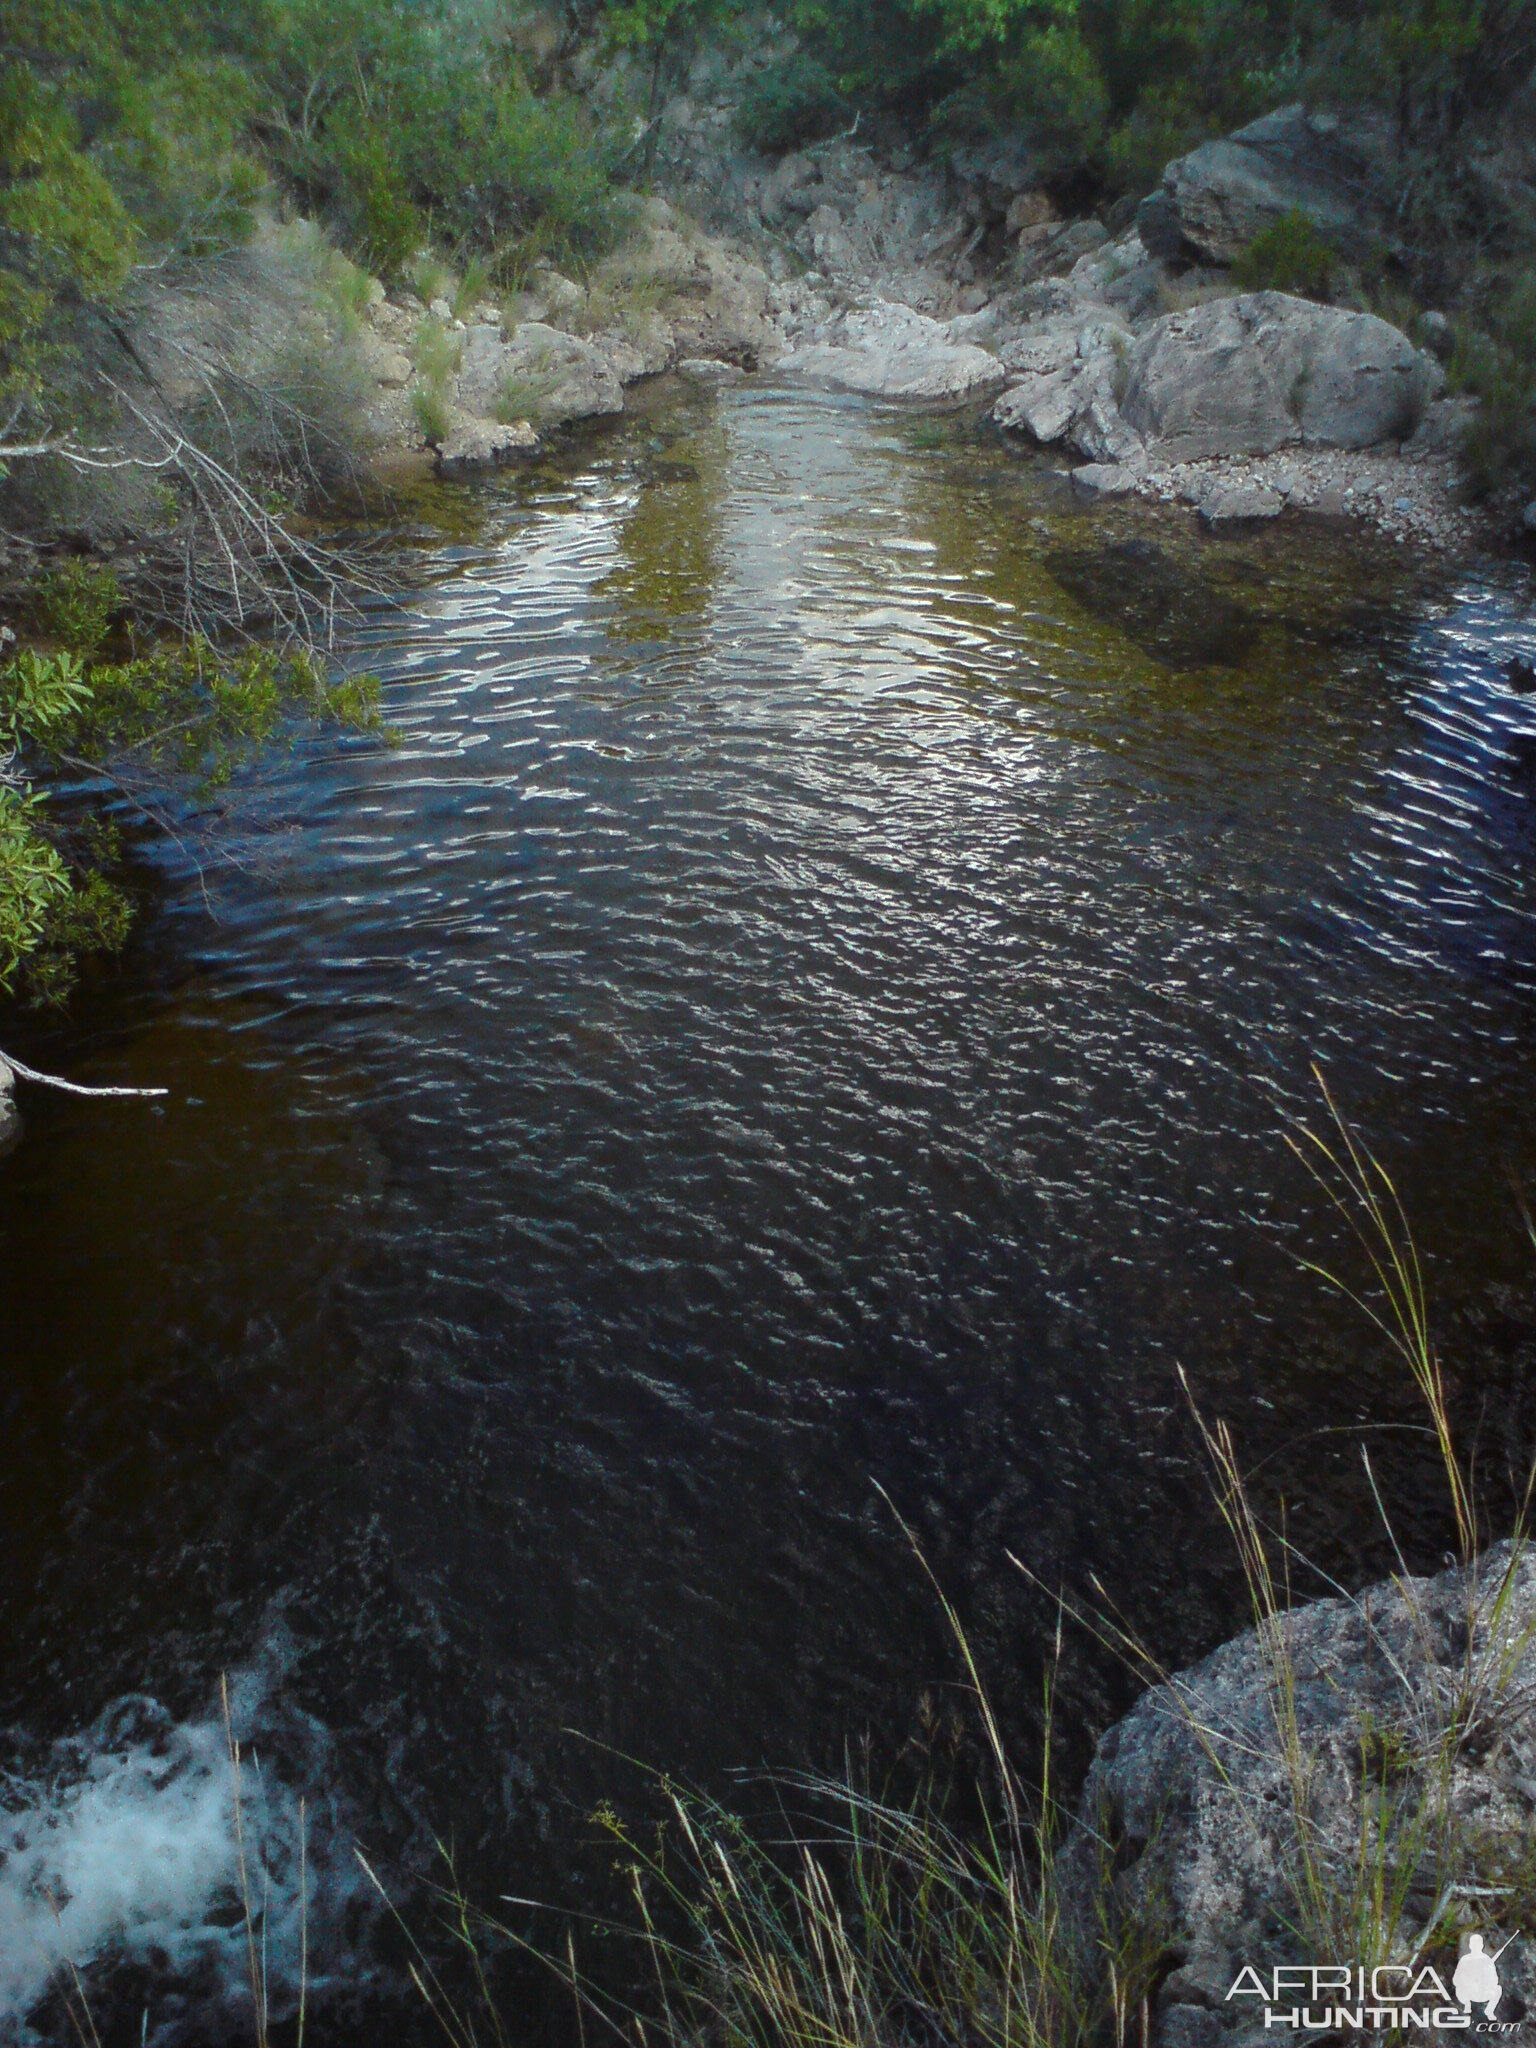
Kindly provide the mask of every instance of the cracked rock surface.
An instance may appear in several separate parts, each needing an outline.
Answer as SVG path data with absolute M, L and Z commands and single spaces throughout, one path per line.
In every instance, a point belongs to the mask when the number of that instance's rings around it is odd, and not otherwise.
M 1529 1926 L 1532 1848 L 1536 1843 L 1536 1558 L 1501 1543 L 1472 1569 L 1379 1584 L 1354 1597 L 1301 1606 L 1283 1620 L 1279 1645 L 1291 1675 L 1300 1774 L 1289 1765 L 1277 1728 L 1277 1638 L 1250 1631 L 1150 1692 L 1101 1740 L 1057 1868 L 1067 1910 L 1079 1931 L 1095 1925 L 1103 1856 L 1113 1857 L 1115 1905 L 1155 1923 L 1170 1971 L 1153 2001 L 1152 2038 L 1162 2048 L 1213 2048 L 1265 2038 L 1262 2008 L 1227 1994 L 1245 1963 L 1265 1978 L 1274 1965 L 1359 1964 L 1348 1901 L 1377 1856 L 1403 1908 L 1381 1960 L 1422 1953 L 1448 1984 L 1456 1959 L 1455 1924 L 1483 1930 L 1491 1950 Z M 1498 1964 L 1505 1994 L 1498 2018 L 1520 2019 L 1536 1997 L 1536 1942 L 1516 1939 Z M 1302 1835 L 1337 1927 L 1307 1929 Z

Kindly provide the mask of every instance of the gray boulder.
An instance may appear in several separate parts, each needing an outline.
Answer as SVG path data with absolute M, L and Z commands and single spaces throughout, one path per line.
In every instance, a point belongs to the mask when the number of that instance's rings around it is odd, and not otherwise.
M 499 330 L 487 326 L 473 328 L 466 334 L 455 396 L 461 411 L 483 418 L 508 411 L 547 426 L 616 415 L 623 411 L 622 386 L 609 356 L 589 342 L 539 322 L 529 321 L 520 324 L 509 341 L 502 341 Z
M 1003 351 L 1003 364 L 1018 379 L 994 407 L 994 420 L 1007 430 L 1022 431 L 1041 444 L 1067 443 L 1094 465 L 1120 465 L 1143 458 L 1142 439 L 1122 414 L 1116 397 L 1132 347 L 1130 332 L 1095 308 L 1076 316 L 1049 320 L 1025 331 Z
M 522 420 L 506 424 L 476 416 L 455 408 L 450 412 L 448 428 L 436 450 L 437 474 L 449 478 L 466 476 L 510 462 L 520 455 L 536 452 L 540 441 L 530 422 Z
M 1043 278 L 1066 275 L 1084 258 L 1103 248 L 1109 240 L 1107 231 L 1097 219 L 1087 218 L 1063 222 L 1047 221 L 1024 229 L 1019 236 L 1011 268 L 1017 283 L 1027 284 Z
M 1007 390 L 994 409 L 993 420 L 1006 431 L 1021 432 L 1040 445 L 1053 445 L 1065 439 L 1078 414 L 1076 368 L 1057 372 L 1031 374 Z
M 1266 227 L 1299 208 L 1346 254 L 1360 254 L 1386 225 L 1384 195 L 1393 162 L 1392 128 L 1385 116 L 1361 109 L 1346 115 L 1292 105 L 1270 114 L 1231 135 L 1204 144 L 1166 167 L 1160 187 L 1141 203 L 1136 222 L 1146 250 L 1164 258 L 1230 264 Z
M 1406 335 L 1374 316 L 1347 312 L 1273 292 L 1222 299 L 1162 318 L 1138 339 L 1132 351 L 1121 409 L 1126 420 L 1168 463 L 1237 454 L 1266 454 L 1293 442 L 1361 449 L 1412 436 L 1423 410 L 1427 387 L 1426 367 Z
M 850 312 L 832 324 L 825 337 L 786 356 L 781 369 L 797 377 L 887 399 L 931 403 L 957 402 L 990 390 L 1006 380 L 1007 373 L 998 357 L 971 343 L 954 341 L 945 325 L 906 306 L 882 301 L 866 309 Z
M 1071 475 L 1072 488 L 1080 495 L 1092 501 L 1125 496 L 1133 493 L 1145 470 L 1145 460 L 1138 462 L 1088 462 L 1073 471 Z
M 1536 1558 L 1500 1544 L 1473 1570 L 1391 1582 L 1293 1611 L 1265 1641 L 1253 1630 L 1151 1691 L 1102 1739 L 1056 1868 L 1068 1924 L 1090 1945 L 1099 1937 L 1106 1855 L 1112 1851 L 1111 1897 L 1115 1913 L 1154 1922 L 1178 1964 L 1156 1995 L 1150 2036 L 1157 2048 L 1208 2048 L 1269 2039 L 1259 1998 L 1229 1994 L 1244 1965 L 1265 1981 L 1276 1966 L 1428 1961 L 1449 1981 L 1455 1960 L 1454 1924 L 1484 1929 L 1490 1954 L 1521 1929 L 1515 1878 L 1529 1857 L 1536 1811 Z M 1378 1857 L 1385 1896 L 1402 1904 L 1382 1956 L 1358 1955 L 1349 1902 L 1372 1879 Z M 1497 1963 L 1507 2002 L 1497 2017 L 1513 2019 L 1536 1993 L 1536 1943 L 1517 1939 Z M 1297 1894 L 1309 1863 L 1322 1907 L 1339 1925 L 1311 1931 L 1328 1953 L 1308 1953 L 1305 1907 Z M 1295 1722 L 1284 1715 L 1286 1666 Z M 1304 1989 L 1281 2006 L 1307 2003 Z M 1280 1733 L 1294 1725 L 1294 1750 Z
M 620 382 L 625 386 L 663 372 L 672 365 L 676 350 L 675 338 L 669 322 L 658 312 L 652 311 L 626 324 L 610 328 L 593 338 L 594 344 L 607 358 Z
M 1199 516 L 1205 524 L 1215 527 L 1272 520 L 1279 517 L 1285 503 L 1280 494 L 1267 486 L 1255 483 L 1218 483 L 1206 490 L 1197 500 Z
M 14 1097 L 15 1075 L 9 1065 L 0 1058 L 0 1158 L 12 1150 L 19 1143 L 23 1133 L 23 1121 Z

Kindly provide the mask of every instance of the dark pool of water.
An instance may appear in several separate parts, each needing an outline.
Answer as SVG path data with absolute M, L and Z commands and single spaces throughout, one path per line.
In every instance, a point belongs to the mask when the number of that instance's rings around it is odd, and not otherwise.
M 1536 642 L 1519 576 L 1451 576 L 1315 529 L 1216 542 L 1138 509 L 1083 518 L 1050 476 L 964 434 L 918 436 L 864 408 L 751 389 L 669 402 L 537 478 L 486 489 L 482 539 L 459 547 L 420 606 L 369 628 L 400 743 L 309 736 L 237 791 L 231 833 L 243 865 L 197 878 L 166 860 L 159 908 L 123 970 L 85 993 L 69 1026 L 17 1025 L 14 1051 L 171 1089 L 163 1108 L 28 1098 L 28 1141 L 0 1167 L 0 1726 L 0 2039 L 47 1979 L 38 1885 L 67 1864 L 70 1939 L 121 2038 L 218 2039 L 239 2009 L 216 1683 L 234 1674 L 236 1723 L 265 1759 L 274 1978 L 291 1948 L 296 1795 L 306 1793 L 320 1987 L 310 2039 L 379 2038 L 343 1990 L 390 1946 L 348 1862 L 360 1837 L 406 1899 L 450 1833 L 470 1888 L 603 1909 L 606 1866 L 584 1817 L 598 1797 L 645 1802 L 619 1752 L 715 1784 L 758 1764 L 832 1766 L 864 1730 L 894 1753 L 955 1660 L 878 1483 L 920 1534 L 1026 1746 L 1053 1616 L 1006 1558 L 1080 1592 L 1096 1572 L 1171 1658 L 1201 1650 L 1242 1620 L 1174 1377 L 1230 1419 L 1301 1543 L 1344 1578 L 1384 1565 L 1357 1459 L 1366 1421 L 1408 1545 L 1432 1560 L 1446 1536 L 1413 1406 L 1365 1323 L 1327 1300 L 1293 1255 L 1332 1244 L 1323 1207 L 1280 1141 L 1284 1114 L 1315 1110 L 1314 1060 L 1398 1174 L 1427 1256 L 1461 1426 L 1477 1439 L 1493 1515 L 1532 1416 L 1530 1262 L 1510 1184 L 1536 1180 L 1536 709 L 1504 686 L 1502 662 Z M 1127 1689 L 1089 1645 L 1067 1646 L 1068 1745 L 1078 1755 Z

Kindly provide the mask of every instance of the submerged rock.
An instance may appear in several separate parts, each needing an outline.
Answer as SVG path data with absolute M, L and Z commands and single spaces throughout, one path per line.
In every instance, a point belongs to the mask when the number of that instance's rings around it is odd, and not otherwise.
M 1162 2048 L 1199 2048 L 1267 2036 L 1258 1998 L 1228 1995 L 1245 1965 L 1264 1980 L 1275 1966 L 1431 1961 L 1449 1987 L 1457 1950 L 1434 1923 L 1503 1929 L 1488 1950 L 1519 1931 L 1519 1899 L 1489 1880 L 1502 1868 L 1516 1873 L 1529 1857 L 1536 1796 L 1536 1558 L 1500 1544 L 1473 1570 L 1380 1584 L 1353 1598 L 1322 1601 L 1284 1617 L 1279 1638 L 1250 1631 L 1148 1693 L 1101 1741 L 1057 1867 L 1069 1920 L 1091 1940 L 1099 1924 L 1106 1842 L 1114 1849 L 1114 1907 L 1157 1926 L 1162 1949 L 1179 1961 L 1154 1998 L 1151 2039 Z M 1349 1953 L 1349 1900 L 1379 1852 L 1388 1896 L 1401 1896 L 1401 1918 L 1381 1957 Z M 1308 1917 L 1297 1895 L 1309 1863 L 1339 1924 L 1337 1955 L 1309 1955 L 1297 1925 Z M 1536 1970 L 1519 1940 L 1497 1963 L 1505 1994 L 1498 2018 L 1518 2019 L 1536 1993 Z M 1287 1696 L 1294 1705 L 1294 1756 L 1281 1736 Z
M 1072 487 L 1080 494 L 1092 500 L 1124 496 L 1133 492 L 1145 471 L 1145 462 L 1137 463 L 1089 462 L 1074 470 L 1071 476 Z
M 1197 499 L 1199 516 L 1206 525 L 1214 526 L 1271 520 L 1279 517 L 1284 507 L 1284 497 L 1277 491 L 1257 483 L 1217 483 Z

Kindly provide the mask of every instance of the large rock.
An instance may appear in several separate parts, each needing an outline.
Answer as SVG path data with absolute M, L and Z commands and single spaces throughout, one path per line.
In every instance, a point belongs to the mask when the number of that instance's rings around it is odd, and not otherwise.
M 766 317 L 768 282 L 766 272 L 756 263 L 718 242 L 686 236 L 669 226 L 658 225 L 649 232 L 644 261 L 647 278 L 664 293 L 678 357 L 713 358 L 732 361 L 745 369 L 755 369 L 775 350 L 775 337 Z
M 1037 197 L 1043 168 L 1038 152 L 1018 133 L 955 148 L 949 157 L 949 170 L 962 195 L 962 202 L 971 218 L 982 222 L 1006 217 L 1013 203 L 1026 192 Z
M 1133 347 L 1121 410 L 1126 420 L 1166 463 L 1238 454 L 1264 454 L 1295 442 L 1359 449 L 1411 436 L 1422 412 L 1427 388 L 1425 365 L 1406 336 L 1377 317 L 1326 307 L 1278 293 L 1259 293 L 1216 301 L 1158 320 Z
M 1497 1885 L 1528 1865 L 1536 1815 L 1536 1557 L 1504 1544 L 1489 1553 L 1476 1571 L 1383 1583 L 1356 1597 L 1304 1606 L 1283 1620 L 1283 1658 L 1253 1630 L 1147 1694 L 1101 1742 L 1056 1868 L 1069 1922 L 1090 1945 L 1098 1938 L 1106 1857 L 1114 1911 L 1159 1924 L 1163 1951 L 1179 1960 L 1155 1997 L 1151 2034 L 1157 2048 L 1220 2048 L 1227 2042 L 1272 2040 L 1259 1998 L 1229 1995 L 1244 1965 L 1266 1982 L 1275 1966 L 1355 1966 L 1420 1957 L 1450 1982 L 1457 1952 L 1446 1923 L 1484 1928 L 1489 1954 L 1520 1931 L 1520 1896 Z M 1385 1898 L 1401 1898 L 1401 1916 L 1382 1956 L 1357 1954 L 1349 1902 L 1372 1882 L 1378 1855 Z M 1517 1940 L 1497 1963 L 1507 1999 L 1497 2018 L 1515 2018 L 1536 1992 L 1531 1942 Z M 1340 1924 L 1319 1938 L 1332 1953 L 1307 1952 L 1303 1843 L 1319 1884 L 1318 1901 Z M 1280 2011 L 1309 2003 L 1307 1986 L 1294 1979 Z M 1356 2003 L 1325 1991 L 1313 2006 Z
M 0 1158 L 12 1150 L 19 1143 L 23 1133 L 22 1117 L 15 1101 L 15 1074 L 4 1060 L 0 1058 Z
M 470 328 L 465 338 L 455 397 L 461 411 L 484 418 L 500 413 L 526 417 L 538 425 L 551 426 L 622 413 L 623 397 L 619 378 L 607 354 L 589 342 L 539 322 L 522 322 L 508 342 L 491 326 Z
M 1360 109 L 1346 116 L 1292 105 L 1266 116 L 1226 138 L 1209 141 L 1166 167 L 1160 188 L 1143 201 L 1136 220 L 1144 245 L 1154 255 L 1229 264 L 1263 231 L 1292 210 L 1304 211 L 1344 253 L 1360 253 L 1378 235 L 1385 219 L 1383 196 L 1393 155 L 1391 125 L 1384 116 Z
M 537 434 L 528 420 L 503 423 L 479 417 L 455 408 L 450 412 L 448 428 L 436 450 L 436 467 L 439 475 L 450 478 L 461 477 L 506 464 L 521 455 L 534 453 L 540 445 Z
M 625 385 L 659 374 L 672 366 L 676 350 L 675 338 L 670 324 L 660 313 L 653 311 L 631 320 L 626 325 L 613 327 L 594 337 L 594 344 L 606 355 L 621 383 Z
M 1092 464 L 1116 466 L 1139 462 L 1144 454 L 1141 439 L 1122 414 L 1116 397 L 1132 347 L 1131 333 L 1099 309 L 1087 309 L 1077 315 L 1047 320 L 1025 331 L 1002 351 L 1004 366 L 1017 380 L 994 407 L 994 420 L 1007 430 L 1024 432 L 1041 444 L 1067 443 Z
M 785 359 L 783 369 L 801 378 L 887 399 L 934 403 L 955 402 L 987 392 L 1006 380 L 1007 372 L 997 357 L 972 343 L 954 341 L 946 325 L 902 305 L 880 301 L 868 309 L 850 312 L 832 324 L 824 338 L 800 349 Z
M 1278 492 L 1260 483 L 1219 482 L 1213 484 L 1196 498 L 1197 510 L 1203 522 L 1212 528 L 1278 519 L 1285 504 Z

